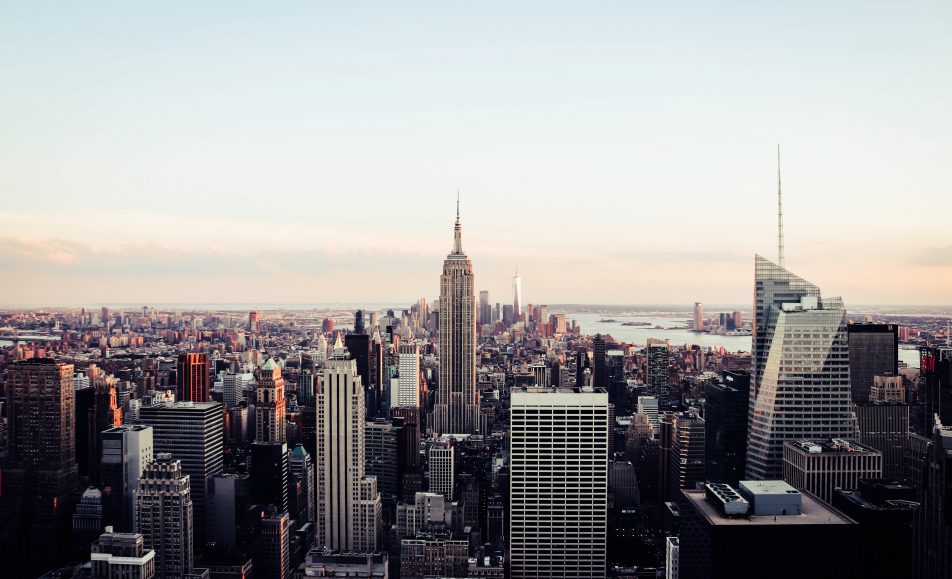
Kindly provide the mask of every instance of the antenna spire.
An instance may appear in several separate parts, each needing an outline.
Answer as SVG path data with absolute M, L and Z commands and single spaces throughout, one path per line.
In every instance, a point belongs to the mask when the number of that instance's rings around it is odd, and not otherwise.
M 460 200 L 459 187 L 457 190 L 457 216 L 456 220 L 457 226 L 460 222 Z
M 780 268 L 785 268 L 784 249 L 783 218 L 782 201 L 781 178 L 780 151 L 780 146 L 778 143 L 777 148 L 777 158 L 778 188 L 777 192 L 778 212 L 778 242 L 779 262 Z

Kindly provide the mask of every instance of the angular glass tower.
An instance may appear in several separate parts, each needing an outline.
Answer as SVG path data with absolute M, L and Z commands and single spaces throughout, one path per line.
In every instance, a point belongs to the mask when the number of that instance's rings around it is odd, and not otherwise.
M 748 446 L 746 476 L 754 480 L 782 479 L 783 444 L 785 440 L 805 438 L 855 438 L 858 434 L 851 399 L 846 311 L 841 298 L 822 299 L 819 288 L 760 256 L 755 257 L 755 293 L 752 354 L 752 379 L 748 417 Z

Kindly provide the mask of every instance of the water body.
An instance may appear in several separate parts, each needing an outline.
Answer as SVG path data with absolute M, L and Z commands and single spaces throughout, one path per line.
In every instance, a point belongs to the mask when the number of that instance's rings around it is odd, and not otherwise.
M 694 320 L 682 315 L 666 316 L 656 316 L 606 315 L 591 313 L 573 313 L 566 316 L 577 321 L 583 334 L 593 335 L 598 333 L 611 335 L 617 341 L 643 346 L 647 344 L 648 338 L 670 340 L 671 345 L 680 346 L 687 344 L 716 349 L 722 347 L 729 352 L 751 352 L 751 336 L 731 336 L 697 333 L 689 330 Z M 900 347 L 898 359 L 912 368 L 919 368 L 919 352 L 916 348 Z M 642 322 L 648 324 L 644 326 L 623 326 L 622 322 Z M 666 329 L 656 329 L 656 325 Z

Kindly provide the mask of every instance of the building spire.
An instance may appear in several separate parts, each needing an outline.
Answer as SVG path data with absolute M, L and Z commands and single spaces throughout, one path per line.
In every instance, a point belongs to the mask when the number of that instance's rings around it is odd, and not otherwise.
M 452 254 L 463 255 L 461 243 L 461 231 L 460 212 L 459 189 L 457 192 L 457 213 L 454 231 L 454 244 Z
M 779 265 L 781 268 L 785 268 L 784 259 L 784 246 L 783 223 L 782 198 L 781 185 L 780 154 L 780 146 L 778 143 L 777 148 L 777 161 L 778 183 L 778 239 L 778 249 Z

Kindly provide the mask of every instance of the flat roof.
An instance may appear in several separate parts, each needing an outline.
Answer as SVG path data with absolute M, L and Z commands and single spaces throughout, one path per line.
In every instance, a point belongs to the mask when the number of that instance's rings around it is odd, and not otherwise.
M 766 515 L 762 516 L 752 515 L 748 517 L 732 518 L 723 516 L 714 505 L 708 503 L 704 490 L 682 490 L 686 500 L 713 526 L 786 525 L 840 525 L 857 524 L 853 520 L 838 512 L 826 506 L 807 493 L 802 493 L 802 507 L 800 515 Z M 764 482 L 769 483 L 780 482 L 785 485 L 782 481 L 751 481 L 757 483 Z
M 801 494 L 798 490 L 782 480 L 741 480 L 739 486 L 742 485 L 754 495 L 763 494 L 767 495 L 778 494 Z

